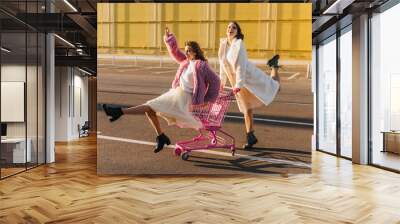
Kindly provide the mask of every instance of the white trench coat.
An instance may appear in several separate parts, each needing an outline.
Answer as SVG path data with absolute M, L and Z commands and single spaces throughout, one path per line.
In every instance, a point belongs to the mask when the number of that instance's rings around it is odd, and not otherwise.
M 228 78 L 232 87 L 241 88 L 241 90 L 236 96 L 239 109 L 243 114 L 249 109 L 253 109 L 261 106 L 270 104 L 275 97 L 279 89 L 279 82 L 274 80 L 260 69 L 254 64 L 248 61 L 246 49 L 242 40 L 240 39 L 234 39 L 231 45 L 232 57 L 227 57 L 228 50 L 226 38 L 221 38 L 218 55 L 220 66 L 220 73 L 221 83 L 224 87 Z

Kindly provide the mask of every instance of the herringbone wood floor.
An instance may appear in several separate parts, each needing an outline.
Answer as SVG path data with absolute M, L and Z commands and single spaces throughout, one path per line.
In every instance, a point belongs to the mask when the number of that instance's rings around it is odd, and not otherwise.
M 96 175 L 96 147 L 95 138 L 91 137 L 80 141 L 67 144 L 57 144 L 57 163 L 40 167 L 7 179 L 0 181 L 0 223 L 179 223 L 374 223 L 400 223 L 400 175 L 372 167 L 353 165 L 348 161 L 317 152 L 313 152 L 313 174 L 281 176 L 245 176 L 213 177 L 208 176 L 162 177 L 136 177 L 120 176 L 100 177 Z

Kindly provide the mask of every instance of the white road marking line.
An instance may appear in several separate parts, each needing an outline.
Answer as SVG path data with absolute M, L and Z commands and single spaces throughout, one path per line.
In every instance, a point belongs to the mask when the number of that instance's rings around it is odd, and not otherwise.
M 292 105 L 307 106 L 311 106 L 314 104 L 312 103 L 307 103 L 297 102 L 293 102 L 283 101 L 275 100 L 275 103 L 287 104 Z
M 294 72 L 292 71 L 279 71 L 279 74 L 291 74 Z
M 289 80 L 290 80 L 295 78 L 301 74 L 298 72 L 296 73 L 291 76 L 286 79 Z
M 153 142 L 152 142 L 137 140 L 124 138 L 108 136 L 100 135 L 98 135 L 97 138 L 109 140 L 125 142 L 129 143 L 138 144 L 154 146 L 157 144 Z M 169 145 L 168 148 L 172 148 L 175 149 L 175 146 L 173 145 Z
M 292 121 L 284 120 L 270 119 L 264 118 L 260 118 L 254 117 L 253 120 L 256 121 L 267 122 L 271 122 L 285 124 L 298 125 L 309 126 L 313 126 L 313 123 L 301 122 Z M 225 115 L 226 118 L 237 119 L 243 120 L 245 118 L 241 116 L 229 115 Z M 136 93 L 128 93 L 131 94 L 138 94 Z M 101 90 L 100 92 L 102 92 Z
M 120 68 L 130 68 L 138 70 L 147 69 L 159 68 L 175 70 L 175 72 L 177 68 L 175 67 L 165 66 L 161 67 L 157 66 L 150 66 L 136 65 L 118 64 L 99 64 L 98 62 L 97 66 L 100 68 L 105 68 L 116 67 L 117 69 Z
M 253 118 L 253 120 L 258 121 L 271 122 L 287 124 L 303 125 L 308 126 L 313 126 L 313 124 L 312 123 L 298 122 L 293 121 L 277 120 L 273 119 L 257 118 Z M 229 115 L 225 115 L 226 118 L 241 119 L 243 120 L 244 118 L 240 116 Z
M 128 67 L 135 68 L 142 68 L 141 66 L 137 66 L 130 64 L 102 64 L 98 63 L 97 66 L 101 68 L 109 68 L 108 66 L 112 67 L 127 68 L 127 67 L 130 68 Z
M 162 71 L 154 72 L 152 73 L 159 74 L 168 73 L 175 72 L 175 70 L 165 70 L 167 71 Z
M 151 55 L 138 55 L 140 54 L 132 55 L 123 55 L 103 54 L 97 54 L 97 59 L 100 61 L 106 59 L 106 60 L 119 61 L 133 61 L 137 60 L 138 62 L 143 61 L 147 61 L 159 63 L 160 61 L 164 63 L 174 63 L 173 59 L 167 55 L 161 55 L 157 56 Z M 305 66 L 310 64 L 312 62 L 309 60 L 279 60 L 280 64 L 284 66 L 288 65 L 301 66 Z M 266 59 L 249 59 L 249 61 L 257 65 L 261 65 L 265 68 Z M 220 60 L 216 57 L 209 57 L 208 59 L 209 63 L 216 63 Z
M 311 168 L 311 165 L 306 163 L 300 162 L 296 162 L 288 160 L 279 159 L 267 158 L 258 157 L 235 153 L 235 157 L 239 157 L 251 160 L 262 161 L 272 163 L 282 163 L 290 165 L 298 166 L 307 168 Z M 131 143 L 136 144 L 155 146 L 157 144 L 153 142 L 152 142 L 137 140 L 110 136 L 98 135 L 97 138 L 102 139 L 116 141 Z M 209 150 L 197 150 L 195 151 L 199 152 L 216 155 L 223 156 L 232 157 L 231 153 Z M 170 145 L 166 147 L 169 148 L 175 149 L 175 145 Z

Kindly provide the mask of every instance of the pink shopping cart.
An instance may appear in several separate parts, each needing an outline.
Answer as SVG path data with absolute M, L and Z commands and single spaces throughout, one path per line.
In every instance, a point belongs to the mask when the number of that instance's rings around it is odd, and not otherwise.
M 225 116 L 226 111 L 227 111 L 230 104 L 235 98 L 233 93 L 230 89 L 228 90 L 221 90 L 217 99 L 215 102 L 204 105 L 192 107 L 192 113 L 196 119 L 202 123 L 202 128 L 199 129 L 199 135 L 190 140 L 182 141 L 178 141 L 176 144 L 175 150 L 174 152 L 176 156 L 180 156 L 184 160 L 188 160 L 190 152 L 196 150 L 204 150 L 218 148 L 226 148 L 230 149 L 233 157 L 235 153 L 235 139 L 230 135 L 222 130 L 221 131 L 221 126 Z

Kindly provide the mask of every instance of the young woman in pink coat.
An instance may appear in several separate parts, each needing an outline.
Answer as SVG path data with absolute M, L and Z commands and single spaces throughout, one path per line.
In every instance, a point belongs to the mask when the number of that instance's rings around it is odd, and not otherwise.
M 215 101 L 218 95 L 220 86 L 220 80 L 217 75 L 209 66 L 198 43 L 191 41 L 185 42 L 185 54 L 178 47 L 175 36 L 166 28 L 164 37 L 164 41 L 170 55 L 179 65 L 179 67 L 172 83 L 172 88 L 167 92 L 139 106 L 127 108 L 114 108 L 107 105 L 102 105 L 106 114 L 111 117 L 109 121 L 115 121 L 124 114 L 146 114 L 155 130 L 158 135 L 156 139 L 157 145 L 154 151 L 156 153 L 162 150 L 165 144 L 169 145 L 171 141 L 162 131 L 157 115 L 165 119 L 169 125 L 175 124 L 180 127 L 197 129 L 201 127 L 200 122 L 195 119 L 190 111 L 190 106 L 202 104 Z
M 279 89 L 280 83 L 278 72 L 278 63 L 279 55 L 275 55 L 267 64 L 273 69 L 270 75 L 265 74 L 264 72 L 248 60 L 246 49 L 243 42 L 244 36 L 238 23 L 236 22 L 229 22 L 227 29 L 227 38 L 222 38 L 220 44 L 218 55 L 219 59 L 221 84 L 224 86 L 228 78 L 229 80 L 234 92 L 236 93 L 237 103 L 240 111 L 244 114 L 247 139 L 247 142 L 244 147 L 246 149 L 250 149 L 258 141 L 254 134 L 253 125 L 253 109 L 271 103 L 275 97 Z

